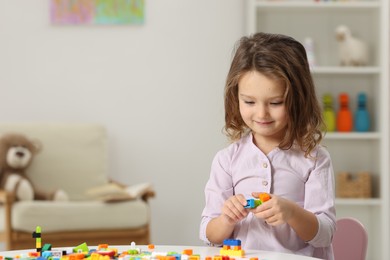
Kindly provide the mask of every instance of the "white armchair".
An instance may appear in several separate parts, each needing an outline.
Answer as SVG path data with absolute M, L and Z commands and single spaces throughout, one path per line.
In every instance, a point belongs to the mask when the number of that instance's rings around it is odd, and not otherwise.
M 95 245 L 103 243 L 112 244 L 129 244 L 133 241 L 139 244 L 150 244 L 150 210 L 147 198 L 154 197 L 154 191 L 148 187 L 143 186 L 142 191 L 136 199 L 122 200 L 121 202 L 109 203 L 90 197 L 87 192 L 100 187 L 109 187 L 107 136 L 106 130 L 102 125 L 94 124 L 46 123 L 14 123 L 8 124 L 0 123 L 0 134 L 8 132 L 16 132 L 24 134 L 29 137 L 39 139 L 44 149 L 34 158 L 33 164 L 27 169 L 27 174 L 35 186 L 40 190 L 61 188 L 69 195 L 69 201 L 64 202 L 46 201 L 15 201 L 12 194 L 0 189 L 0 199 L 4 212 L 4 230 L 1 235 L 1 239 L 6 242 L 6 250 L 29 248 L 35 248 L 35 242 L 32 238 L 32 233 L 38 225 L 42 227 L 42 244 L 49 243 L 56 247 L 61 246 L 74 246 L 85 242 L 89 245 Z

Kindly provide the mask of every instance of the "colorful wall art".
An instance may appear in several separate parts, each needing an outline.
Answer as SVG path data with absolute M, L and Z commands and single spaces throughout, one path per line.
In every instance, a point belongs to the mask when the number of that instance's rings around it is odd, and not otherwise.
M 120 24 L 144 24 L 144 0 L 50 0 L 50 16 L 52 24 L 67 25 L 90 24 L 100 24 L 105 25 Z

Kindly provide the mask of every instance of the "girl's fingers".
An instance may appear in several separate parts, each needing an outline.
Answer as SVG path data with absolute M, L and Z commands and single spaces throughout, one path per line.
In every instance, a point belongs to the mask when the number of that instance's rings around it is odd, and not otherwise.
M 244 215 L 238 208 L 234 207 L 230 208 L 229 208 L 234 218 L 234 219 L 238 220 L 244 217 Z
M 255 198 L 258 198 L 260 193 L 261 192 L 252 192 L 252 196 Z
M 223 213 L 227 216 L 235 221 L 239 221 L 247 215 L 247 211 L 245 210 L 243 206 L 246 205 L 246 201 L 244 197 L 242 196 L 237 195 L 232 197 L 226 201 L 224 206 L 223 209 Z M 245 202 L 242 201 L 245 200 Z
M 236 195 L 235 197 L 240 204 L 240 206 L 245 206 L 247 203 L 247 201 L 243 195 L 239 194 L 240 195 Z

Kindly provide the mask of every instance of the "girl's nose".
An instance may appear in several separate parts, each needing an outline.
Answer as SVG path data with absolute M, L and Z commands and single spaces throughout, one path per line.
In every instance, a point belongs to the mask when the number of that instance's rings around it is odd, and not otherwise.
M 258 117 L 263 118 L 268 115 L 268 109 L 266 105 L 258 105 L 257 109 L 256 114 Z

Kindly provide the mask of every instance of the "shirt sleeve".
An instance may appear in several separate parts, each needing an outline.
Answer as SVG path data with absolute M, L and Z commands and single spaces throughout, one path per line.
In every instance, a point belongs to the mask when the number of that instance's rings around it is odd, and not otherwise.
M 200 227 L 200 239 L 209 245 L 212 245 L 208 239 L 206 235 L 206 229 L 208 224 L 210 220 L 220 215 L 223 204 L 229 197 L 233 195 L 233 186 L 232 177 L 230 171 L 230 162 L 229 157 L 225 151 L 227 150 L 222 150 L 215 156 L 212 163 L 210 177 L 205 187 L 205 207 L 202 213 L 202 217 Z
M 322 147 L 320 147 L 317 155 L 315 167 L 310 174 L 305 186 L 305 208 L 315 214 L 317 218 L 319 226 L 318 231 L 314 238 L 307 242 L 315 247 L 327 247 L 331 245 L 333 236 L 336 226 L 336 222 L 335 207 L 334 203 L 335 199 L 333 166 L 332 165 L 329 153 Z

